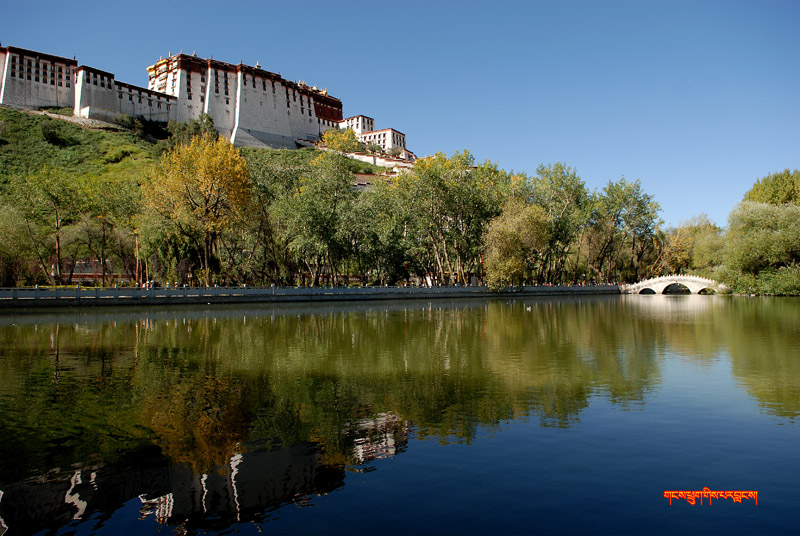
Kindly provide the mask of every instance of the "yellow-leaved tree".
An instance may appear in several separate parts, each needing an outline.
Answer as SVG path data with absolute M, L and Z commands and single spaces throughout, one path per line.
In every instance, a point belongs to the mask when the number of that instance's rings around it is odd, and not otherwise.
M 152 173 L 144 194 L 145 204 L 164 219 L 166 223 L 199 253 L 201 266 L 201 277 L 206 285 L 210 286 L 219 237 L 243 221 L 251 199 L 251 183 L 246 159 L 226 140 L 208 135 L 192 138 L 190 145 L 180 145 L 164 154 Z

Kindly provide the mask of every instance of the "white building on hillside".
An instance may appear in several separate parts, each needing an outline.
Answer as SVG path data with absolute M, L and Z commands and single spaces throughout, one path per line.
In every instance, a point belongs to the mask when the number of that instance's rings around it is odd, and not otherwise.
M 140 87 L 116 81 L 112 73 L 86 66 L 79 66 L 76 60 L 10 46 L 0 49 L 0 104 L 22 108 L 65 107 L 72 108 L 75 116 L 110 121 L 123 114 L 164 122 L 174 118 L 175 98 Z
M 403 160 L 412 161 L 416 158 L 406 147 L 406 143 L 405 134 L 393 129 L 374 130 L 374 119 L 363 115 L 359 115 L 344 119 L 339 122 L 339 128 L 344 129 L 351 128 L 354 132 L 358 140 L 368 146 L 376 144 L 384 154 L 395 154 Z
M 360 141 L 362 133 L 373 131 L 374 129 L 374 119 L 359 114 L 358 116 L 350 117 L 339 122 L 339 128 L 343 130 L 348 128 L 352 129 Z
M 0 47 L 0 99 L 0 104 L 29 108 L 36 108 L 49 106 L 58 107 L 72 107 L 74 103 L 74 72 L 79 64 L 75 60 L 14 47 Z
M 383 152 L 390 153 L 392 149 L 396 149 L 402 152 L 406 150 L 405 134 L 390 128 L 376 131 L 366 132 L 360 136 L 361 141 L 367 145 L 374 144 L 380 146 Z

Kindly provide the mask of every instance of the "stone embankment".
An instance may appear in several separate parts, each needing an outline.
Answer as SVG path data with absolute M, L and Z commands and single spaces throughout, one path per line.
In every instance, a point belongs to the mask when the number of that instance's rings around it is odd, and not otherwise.
M 13 309 L 33 307 L 52 307 L 199 304 L 341 301 L 479 298 L 573 295 L 620 294 L 620 288 L 615 285 L 597 286 L 529 286 L 508 288 L 502 291 L 492 291 L 484 287 L 368 287 L 348 288 L 240 287 L 188 288 L 72 288 L 68 289 L 34 288 L 0 288 L 0 309 Z

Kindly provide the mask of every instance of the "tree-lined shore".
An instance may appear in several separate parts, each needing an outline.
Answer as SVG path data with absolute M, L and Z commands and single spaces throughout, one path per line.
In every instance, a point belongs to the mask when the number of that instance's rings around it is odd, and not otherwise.
M 345 156 L 359 147 L 353 131 L 329 131 L 323 138 L 326 150 L 236 149 L 219 137 L 207 119 L 187 124 L 157 125 L 125 118 L 119 128 L 94 129 L 0 107 L 0 233 L 0 286 L 85 284 L 86 266 L 93 266 L 94 285 L 137 284 L 152 280 L 162 284 L 279 285 L 474 284 L 477 280 L 488 285 L 624 283 L 670 273 L 691 273 L 724 281 L 736 293 L 800 295 L 800 172 L 787 170 L 760 178 L 731 214 L 725 230 L 701 214 L 674 228 L 666 228 L 659 217 L 660 206 L 638 180 L 616 179 L 592 192 L 574 169 L 563 163 L 539 165 L 534 175 L 504 171 L 490 161 L 479 163 L 469 151 L 420 159 L 412 171 L 391 175 L 373 175 L 370 187 L 355 188 L 356 174 L 373 170 Z

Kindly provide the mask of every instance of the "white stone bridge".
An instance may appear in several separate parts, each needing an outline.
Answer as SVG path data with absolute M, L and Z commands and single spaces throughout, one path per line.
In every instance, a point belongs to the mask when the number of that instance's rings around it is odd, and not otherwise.
M 663 294 L 665 289 L 670 286 L 676 284 L 687 288 L 693 294 L 697 294 L 704 290 L 718 291 L 725 286 L 714 280 L 698 276 L 684 275 L 668 275 L 644 280 L 634 284 L 624 285 L 620 287 L 622 293 L 633 294 L 639 294 L 648 289 L 657 294 Z

